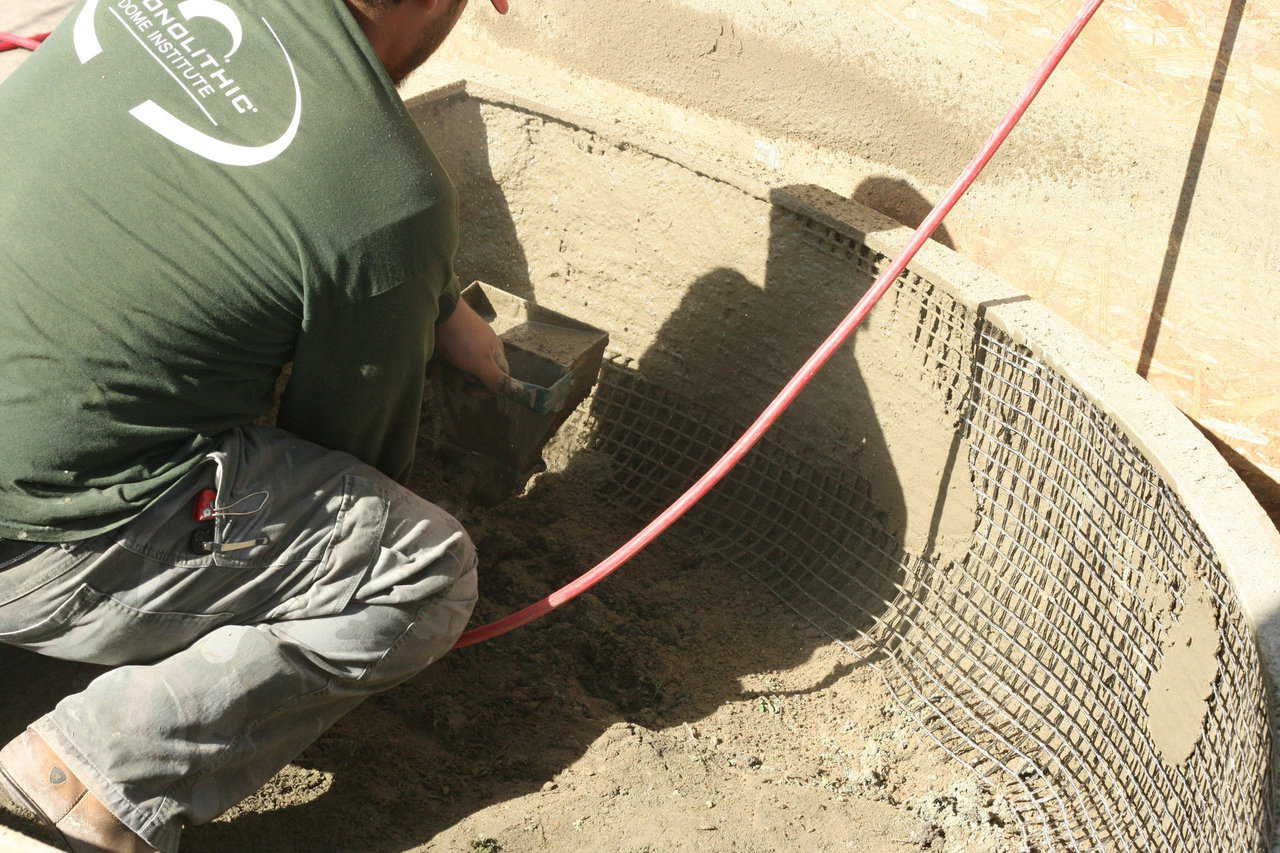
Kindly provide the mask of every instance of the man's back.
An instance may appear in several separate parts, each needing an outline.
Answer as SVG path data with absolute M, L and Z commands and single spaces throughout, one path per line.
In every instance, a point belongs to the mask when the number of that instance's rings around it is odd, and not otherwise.
M 456 25 L 466 0 L 251 0 L 148 0 L 82 0 L 59 31 L 0 90 L 0 159 L 31 191 L 8 179 L 0 198 L 0 642 L 50 656 L 111 666 L 0 747 L 0 794 L 37 815 L 68 850 L 177 853 L 185 828 L 211 820 L 249 795 L 363 698 L 406 681 L 455 645 L 477 600 L 477 552 L 457 519 L 399 483 L 412 464 L 427 361 L 433 350 L 495 393 L 514 388 L 497 334 L 456 292 L 457 205 L 452 188 L 391 85 L 427 58 Z M 268 409 L 278 369 L 291 357 L 294 367 L 275 429 L 248 424 Z
M 0 196 L 0 458 L 0 537 L 65 542 L 126 523 L 201 458 L 215 435 L 265 413 L 280 365 L 292 357 L 296 366 L 280 423 L 304 438 L 353 453 L 398 478 L 409 464 L 433 320 L 450 306 L 457 205 L 447 178 L 423 143 L 353 18 L 341 1 L 274 0 L 252 5 L 204 0 L 89 0 L 73 10 L 64 26 L 0 89 L 0 145 L 8 174 L 37 179 L 27 192 Z

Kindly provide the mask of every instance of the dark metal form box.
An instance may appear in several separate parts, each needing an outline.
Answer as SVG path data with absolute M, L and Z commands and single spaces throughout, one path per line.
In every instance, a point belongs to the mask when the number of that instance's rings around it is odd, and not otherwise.
M 491 505 L 520 491 L 531 476 L 544 468 L 540 451 L 573 411 L 589 394 L 599 375 L 608 333 L 482 282 L 475 282 L 463 291 L 462 298 L 491 325 L 502 340 L 513 378 L 524 385 L 519 396 L 476 396 L 465 374 L 446 366 L 437 396 L 443 433 L 443 451 L 450 474 L 474 500 Z

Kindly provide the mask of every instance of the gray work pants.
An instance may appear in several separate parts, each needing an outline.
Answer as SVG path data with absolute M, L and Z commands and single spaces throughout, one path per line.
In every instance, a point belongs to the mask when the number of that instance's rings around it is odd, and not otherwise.
M 470 540 L 453 517 L 350 456 L 320 448 L 274 428 L 244 428 L 225 434 L 218 450 L 124 529 L 69 545 L 48 547 L 0 569 L 0 641 L 61 658 L 116 666 L 32 724 L 100 800 L 143 839 L 165 853 L 176 852 L 183 826 L 206 822 L 248 796 L 363 698 L 408 679 L 448 651 L 467 623 L 476 599 L 476 556 Z M 206 553 L 199 542 L 208 535 L 191 514 L 199 492 L 216 487 L 215 553 Z

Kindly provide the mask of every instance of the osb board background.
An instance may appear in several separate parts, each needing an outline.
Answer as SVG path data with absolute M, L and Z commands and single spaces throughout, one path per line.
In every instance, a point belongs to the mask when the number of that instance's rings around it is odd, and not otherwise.
M 1052 307 L 1141 373 L 1208 432 L 1273 514 L 1280 514 L 1280 228 L 1280 0 L 1116 0 L 1105 4 L 997 159 L 947 221 L 944 241 Z M 1074 0 L 889 0 L 874 4 L 827 0 L 635 0 L 626 4 L 583 4 L 572 0 L 517 1 L 506 18 L 476 3 L 445 50 L 408 84 L 410 93 L 462 75 L 690 147 L 774 184 L 812 182 L 857 199 L 910 224 L 920 220 L 983 140 L 1079 7 Z

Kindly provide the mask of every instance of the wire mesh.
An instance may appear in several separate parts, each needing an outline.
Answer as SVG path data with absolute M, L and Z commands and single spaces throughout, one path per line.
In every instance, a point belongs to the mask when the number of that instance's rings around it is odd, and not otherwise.
M 1031 351 L 924 279 L 907 272 L 889 298 L 890 328 L 931 371 L 957 420 L 953 476 L 968 476 L 979 498 L 971 545 L 964 558 L 946 563 L 907 552 L 876 503 L 872 486 L 847 460 L 827 459 L 796 437 L 775 429 L 675 530 L 709 557 L 742 568 L 824 632 L 879 669 L 898 702 L 950 753 L 1002 790 L 1017 811 L 1031 850 L 1262 850 L 1268 836 L 1269 738 L 1257 650 L 1228 578 L 1190 514 L 1116 422 Z M 645 513 L 664 507 L 731 444 L 742 428 L 648 380 L 626 357 L 612 354 L 590 405 L 586 445 L 613 460 L 609 497 Z M 1218 635 L 1217 668 L 1199 738 L 1187 759 L 1173 765 L 1152 740 L 1145 703 L 1189 584 L 1203 584 L 1212 599 Z M 865 272 L 885 261 L 855 239 L 793 213 L 812 244 Z M 1169 608 L 1152 607 L 1152 589 L 1167 590 Z
M 952 295 L 956 290 L 907 270 L 871 318 L 896 343 L 895 357 L 934 384 L 920 414 L 955 424 L 949 475 L 967 479 L 977 497 L 969 548 L 955 560 L 911 552 L 859 465 L 855 447 L 833 456 L 840 423 L 805 432 L 785 419 L 673 532 L 691 546 L 756 578 L 783 602 L 879 671 L 898 702 L 949 754 L 973 768 L 1014 806 L 1030 850 L 1247 851 L 1265 849 L 1273 821 L 1269 808 L 1271 747 L 1262 673 L 1254 639 L 1226 572 L 1191 513 L 1114 418 L 1037 354 Z M 699 378 L 745 386 L 715 399 L 730 407 L 774 393 L 799 329 L 848 296 L 888 262 L 852 230 L 809 215 L 812 186 L 785 188 L 764 198 L 629 145 L 615 148 L 582 128 L 494 105 L 485 115 L 490 140 L 506 135 L 571 161 L 583 197 L 573 197 L 556 173 L 543 184 L 531 168 L 509 183 L 473 163 L 455 174 L 480 173 L 463 197 L 491 199 L 494 209 L 541 210 L 555 196 L 560 231 L 516 217 L 521 244 L 506 278 L 525 276 L 524 252 L 559 277 L 541 284 L 539 296 L 598 312 L 593 321 L 625 329 L 588 406 L 584 443 L 610 460 L 611 478 L 603 497 L 634 509 L 641 521 L 668 504 L 729 447 L 745 425 L 700 402 Z M 1192 589 L 1208 594 L 1216 632 L 1216 666 L 1198 736 L 1186 757 L 1172 762 L 1152 737 L 1148 701 Z M 669 195 L 697 199 L 674 210 L 645 208 L 620 229 L 618 211 L 633 212 L 632 194 L 615 187 L 614 170 L 633 169 Z M 755 249 L 712 246 L 724 210 L 727 234 L 744 234 L 739 219 L 768 223 L 763 269 Z M 498 266 L 500 227 L 485 226 L 466 260 L 480 272 Z M 731 322 L 692 322 L 686 304 L 736 310 Z M 677 263 L 663 251 L 676 233 L 698 251 Z M 860 386 L 852 381 L 827 386 L 828 398 Z M 854 358 L 842 358 L 833 368 L 857 370 Z M 857 407 L 845 405 L 829 417 L 846 419 Z M 820 406 L 808 405 L 804 417 L 822 416 Z

